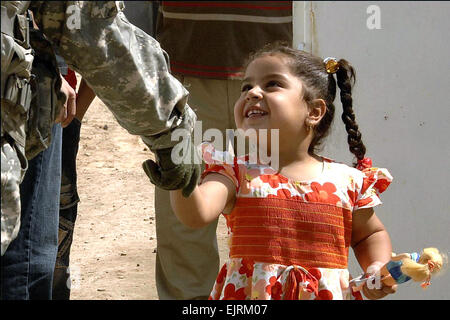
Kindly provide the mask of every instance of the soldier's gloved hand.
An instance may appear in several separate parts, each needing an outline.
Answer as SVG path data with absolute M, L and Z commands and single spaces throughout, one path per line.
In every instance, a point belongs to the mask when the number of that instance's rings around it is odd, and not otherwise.
M 184 197 L 188 197 L 194 190 L 198 182 L 201 172 L 201 167 L 198 160 L 194 161 L 198 156 L 195 146 L 189 140 L 189 146 L 190 152 L 182 157 L 188 161 L 184 161 L 179 164 L 175 164 L 171 159 L 172 148 L 156 150 L 155 154 L 157 158 L 157 164 L 152 160 L 146 160 L 143 164 L 143 168 L 152 183 L 161 188 L 167 190 L 173 190 L 182 189 L 182 193 Z M 183 163 L 188 162 L 188 164 Z

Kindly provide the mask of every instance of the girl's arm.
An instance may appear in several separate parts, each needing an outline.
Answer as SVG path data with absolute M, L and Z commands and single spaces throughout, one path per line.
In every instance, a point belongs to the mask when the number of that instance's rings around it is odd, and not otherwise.
M 229 178 L 217 173 L 211 173 L 206 176 L 201 185 L 197 186 L 188 198 L 183 197 L 182 190 L 176 190 L 170 191 L 170 199 L 173 210 L 180 221 L 191 228 L 200 228 L 209 224 L 219 217 L 222 211 L 231 207 L 234 203 L 236 196 L 236 190 L 234 185 Z
M 354 211 L 352 223 L 352 242 L 351 244 L 357 259 L 362 269 L 369 273 L 374 269 L 378 270 L 385 264 L 390 261 L 392 249 L 390 238 L 384 226 L 375 214 L 372 208 L 368 208 Z M 378 290 L 368 290 L 366 285 L 363 290 L 365 296 L 371 299 L 378 299 L 383 297 L 389 293 L 395 292 L 396 288 L 384 287 Z
M 351 244 L 357 259 L 363 270 L 375 262 L 387 263 L 391 258 L 391 254 L 392 250 L 390 238 L 382 223 L 375 214 L 372 208 L 358 210 L 353 214 L 352 223 L 352 242 Z

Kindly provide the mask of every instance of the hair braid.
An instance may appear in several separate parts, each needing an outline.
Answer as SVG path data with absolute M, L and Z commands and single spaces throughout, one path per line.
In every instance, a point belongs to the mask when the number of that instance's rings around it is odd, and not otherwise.
M 355 72 L 352 66 L 345 60 L 341 59 L 339 62 L 339 69 L 336 73 L 337 79 L 337 84 L 340 89 L 341 102 L 343 107 L 343 112 L 341 117 L 345 125 L 346 130 L 348 134 L 348 138 L 349 150 L 356 156 L 357 160 L 361 160 L 365 157 L 366 149 L 362 141 L 362 137 L 355 119 L 355 115 L 353 111 L 352 102 L 351 89 L 355 82 Z
M 348 136 L 348 142 L 350 151 L 356 156 L 357 160 L 363 160 L 366 152 L 366 149 L 362 141 L 361 134 L 356 123 L 352 105 L 351 89 L 355 81 L 355 72 L 352 66 L 344 59 L 339 60 L 339 68 L 336 73 L 337 81 L 335 80 L 334 75 L 327 72 L 325 64 L 322 58 L 313 55 L 307 52 L 291 48 L 288 44 L 276 42 L 268 44 L 261 49 L 251 54 L 245 65 L 245 68 L 256 58 L 266 55 L 281 55 L 288 58 L 287 64 L 293 74 L 301 79 L 303 87 L 303 98 L 307 104 L 314 103 L 314 99 L 324 99 L 326 103 L 327 109 L 325 114 L 318 124 L 314 128 L 314 136 L 308 149 L 309 154 L 313 154 L 320 147 L 322 140 L 327 136 L 334 117 L 335 109 L 333 102 L 336 95 L 336 81 L 340 91 L 341 100 L 343 107 L 342 119 L 345 125 Z M 353 164 L 356 168 L 357 163 Z

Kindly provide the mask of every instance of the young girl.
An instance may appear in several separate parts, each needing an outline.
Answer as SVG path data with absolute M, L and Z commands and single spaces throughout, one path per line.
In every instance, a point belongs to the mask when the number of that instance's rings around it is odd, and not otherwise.
M 351 88 L 355 70 L 344 60 L 324 60 L 306 53 L 279 44 L 265 47 L 250 58 L 242 85 L 242 93 L 235 105 L 235 122 L 239 129 L 279 129 L 279 170 L 259 163 L 249 163 L 249 157 L 235 158 L 233 165 L 210 160 L 221 158 L 211 145 L 203 145 L 203 157 L 209 164 L 202 176 L 202 182 L 188 198 L 183 197 L 180 190 L 171 191 L 171 204 L 178 218 L 189 227 L 201 227 L 217 219 L 222 212 L 225 216 L 230 235 L 230 248 L 229 261 L 222 267 L 209 299 L 353 299 L 352 291 L 349 287 L 349 273 L 347 269 L 348 250 L 351 245 L 362 269 L 375 273 L 391 258 L 391 244 L 388 234 L 372 208 L 381 203 L 378 195 L 386 189 L 392 178 L 386 169 L 371 168 L 364 157 L 365 149 L 352 109 Z M 342 118 L 346 126 L 350 151 L 355 154 L 361 171 L 318 155 L 314 152 L 327 133 L 333 118 L 336 83 L 332 73 L 336 73 L 343 109 Z M 379 298 L 395 290 L 390 287 L 369 290 L 366 286 L 363 291 L 368 298 Z M 271 154 L 272 146 L 267 143 L 267 155 Z

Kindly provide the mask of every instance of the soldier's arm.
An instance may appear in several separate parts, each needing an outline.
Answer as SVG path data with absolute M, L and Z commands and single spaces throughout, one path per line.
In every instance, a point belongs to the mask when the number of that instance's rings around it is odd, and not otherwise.
M 80 73 L 90 87 L 112 112 L 120 124 L 132 134 L 141 136 L 143 140 L 153 151 L 174 146 L 179 141 L 171 141 L 170 132 L 178 128 L 192 130 L 196 118 L 194 113 L 187 104 L 188 91 L 169 73 L 168 58 L 157 41 L 128 22 L 123 13 L 121 3 L 111 1 L 94 2 L 84 1 L 41 1 L 31 3 L 39 27 L 58 49 L 70 67 Z

